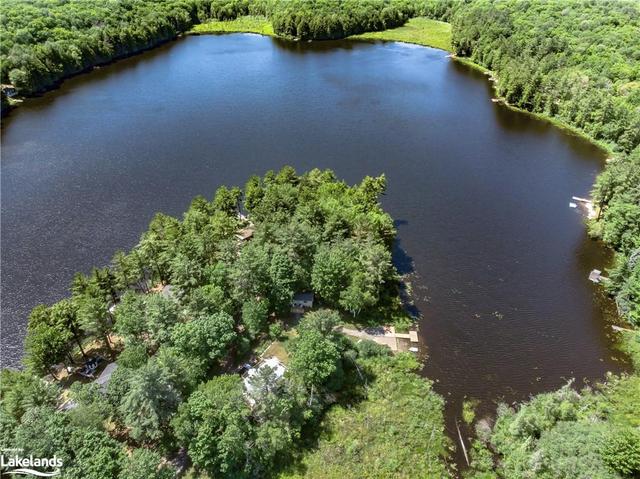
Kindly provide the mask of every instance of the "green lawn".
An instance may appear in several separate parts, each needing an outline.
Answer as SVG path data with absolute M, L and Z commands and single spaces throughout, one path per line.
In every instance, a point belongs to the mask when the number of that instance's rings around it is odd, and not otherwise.
M 288 363 L 289 356 L 284 344 L 279 341 L 274 341 L 264 352 L 262 355 L 264 359 L 274 356 L 281 362 L 285 365 L 289 364 Z
M 216 33 L 254 33 L 271 36 L 275 36 L 272 25 L 266 17 L 256 16 L 243 16 L 234 20 L 226 21 L 222 21 L 214 20 L 209 22 L 196 25 L 191 29 L 189 33 L 199 34 Z
M 452 51 L 451 42 L 451 24 L 421 17 L 410 19 L 404 26 L 393 29 L 376 32 L 370 32 L 349 37 L 351 39 L 397 41 L 416 44 L 438 48 L 448 51 Z

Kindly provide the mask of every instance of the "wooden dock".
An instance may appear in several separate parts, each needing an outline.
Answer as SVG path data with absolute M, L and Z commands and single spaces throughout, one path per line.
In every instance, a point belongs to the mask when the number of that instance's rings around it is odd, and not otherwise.
M 614 325 L 611 325 L 611 327 L 614 331 L 619 332 L 629 332 L 633 333 L 637 331 L 635 330 L 629 329 Z
M 583 205 L 586 210 L 588 219 L 596 218 L 597 214 L 596 208 L 594 206 L 592 200 L 576 196 L 572 196 L 572 200 Z M 570 207 L 574 203 L 570 203 Z
M 409 345 L 405 342 L 414 343 L 419 343 L 418 331 L 412 330 L 407 333 L 397 333 L 392 325 L 391 327 L 370 328 L 363 330 L 354 329 L 342 327 L 338 329 L 347 336 L 370 340 L 377 343 L 389 347 L 393 352 L 401 351 L 405 351 L 409 350 Z M 417 349 L 414 344 L 412 350 Z
M 596 284 L 599 283 L 603 280 L 607 279 L 606 277 L 602 276 L 602 272 L 597 269 L 595 269 L 590 272 L 588 279 Z
M 394 327 L 390 327 L 388 333 L 385 333 L 385 336 L 400 338 L 404 339 L 408 339 L 412 342 L 419 342 L 418 335 L 417 331 L 413 330 L 411 330 L 407 333 L 398 333 L 396 332 Z

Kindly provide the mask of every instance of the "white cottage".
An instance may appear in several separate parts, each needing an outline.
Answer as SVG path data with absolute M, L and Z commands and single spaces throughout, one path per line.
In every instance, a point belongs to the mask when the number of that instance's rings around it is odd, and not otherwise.
M 282 362 L 277 357 L 273 356 L 259 362 L 255 367 L 251 368 L 243 375 L 243 379 L 245 390 L 245 395 L 247 400 L 252 406 L 255 404 L 255 400 L 253 399 L 254 387 L 252 380 L 258 372 L 267 367 L 271 368 L 275 377 L 275 381 L 279 381 L 284 375 L 286 368 Z

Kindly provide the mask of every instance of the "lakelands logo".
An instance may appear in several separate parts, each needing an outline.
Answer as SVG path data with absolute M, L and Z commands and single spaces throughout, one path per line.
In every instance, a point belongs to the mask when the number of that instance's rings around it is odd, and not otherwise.
M 53 477 L 60 474 L 60 469 L 63 465 L 62 459 L 54 455 L 52 458 L 41 458 L 31 455 L 28 457 L 23 457 L 15 452 L 21 452 L 22 450 L 5 449 L 0 455 L 0 467 L 4 470 L 3 474 L 12 475 L 32 475 L 40 477 Z M 12 451 L 12 454 L 7 454 L 8 451 Z

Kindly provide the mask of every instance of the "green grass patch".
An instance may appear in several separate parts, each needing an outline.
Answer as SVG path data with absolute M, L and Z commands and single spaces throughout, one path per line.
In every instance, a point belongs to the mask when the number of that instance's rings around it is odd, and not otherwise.
M 620 343 L 620 347 L 624 352 L 628 354 L 635 369 L 640 371 L 640 330 L 633 331 L 622 331 L 619 333 Z
M 220 21 L 216 20 L 196 25 L 188 32 L 191 34 L 229 33 L 255 33 L 270 36 L 275 36 L 272 24 L 266 17 L 258 16 L 242 16 L 233 20 L 225 21 Z
M 431 388 L 431 383 L 414 373 L 418 365 L 414 357 L 404 353 L 395 356 L 363 361 L 361 365 L 367 373 L 372 373 L 376 380 L 369 383 L 365 400 L 349 405 L 335 405 L 324 417 L 319 427 L 321 432 L 316 447 L 307 451 L 303 456 L 301 462 L 279 475 L 280 479 L 320 478 L 327 479 L 362 478 L 436 478 L 450 477 L 442 459 L 447 457 L 450 445 L 444 435 L 443 400 Z
M 288 364 L 289 356 L 287 351 L 283 342 L 275 341 L 264 351 L 263 356 L 264 358 L 268 358 L 274 356 L 280 360 L 284 365 Z
M 394 41 L 416 44 L 442 49 L 448 51 L 452 51 L 451 42 L 451 26 L 449 23 L 437 21 L 422 17 L 417 17 L 409 20 L 405 25 L 397 28 L 376 32 L 370 32 L 349 37 L 351 39 Z

